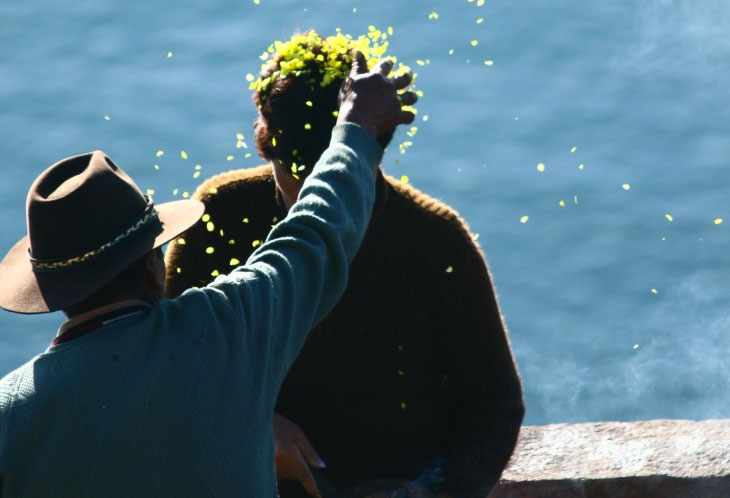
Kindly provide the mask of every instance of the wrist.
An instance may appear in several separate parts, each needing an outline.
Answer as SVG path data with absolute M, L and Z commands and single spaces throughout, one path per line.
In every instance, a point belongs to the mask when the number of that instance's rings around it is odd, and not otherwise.
M 354 105 L 347 101 L 341 105 L 339 110 L 336 124 L 344 124 L 346 123 L 355 124 L 359 126 L 368 133 L 371 137 L 376 138 L 376 128 L 371 120 L 367 119 L 362 113 L 358 112 Z

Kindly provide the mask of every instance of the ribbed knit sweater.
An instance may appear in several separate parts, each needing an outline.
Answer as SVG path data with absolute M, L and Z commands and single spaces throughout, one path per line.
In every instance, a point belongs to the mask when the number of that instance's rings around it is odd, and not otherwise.
M 456 497 L 484 497 L 495 483 L 512 453 L 524 411 L 520 383 L 485 260 L 462 220 L 452 209 L 403 183 L 379 174 L 373 215 L 364 242 L 351 266 L 347 290 L 331 314 L 313 330 L 281 389 L 276 410 L 300 426 L 328 466 L 322 473 L 339 489 L 373 478 L 414 476 L 429 459 L 441 452 L 446 458 L 444 490 Z M 226 272 L 250 253 L 286 213 L 269 165 L 224 173 L 205 181 L 194 195 L 207 205 L 204 219 L 169 248 L 167 255 L 167 292 L 175 296 L 188 287 L 207 283 L 214 275 Z M 280 483 L 281 497 L 307 497 L 300 486 Z
M 168 497 L 276 497 L 273 451 L 272 418 L 278 389 L 310 330 L 333 307 L 346 285 L 347 268 L 364 234 L 374 198 L 372 170 L 382 154 L 376 142 L 355 125 L 343 125 L 334 128 L 332 145 L 316 166 L 286 220 L 277 225 L 268 239 L 245 264 L 201 290 L 190 290 L 176 299 L 157 301 L 151 308 L 106 324 L 82 336 L 51 347 L 0 381 L 0 497 L 111 498 Z

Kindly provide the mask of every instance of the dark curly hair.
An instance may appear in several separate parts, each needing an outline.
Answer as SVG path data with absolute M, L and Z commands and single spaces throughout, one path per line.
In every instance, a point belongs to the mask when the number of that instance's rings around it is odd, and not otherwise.
M 322 68 L 316 60 L 306 61 L 306 69 L 298 77 L 291 73 L 284 78 L 274 77 L 268 87 L 264 91 L 256 90 L 253 95 L 253 100 L 259 111 L 259 115 L 254 124 L 256 146 L 261 156 L 268 160 L 278 160 L 285 166 L 288 172 L 301 179 L 307 176 L 329 143 L 332 129 L 336 125 L 338 104 L 337 99 L 342 79 L 334 79 L 332 83 L 325 86 L 319 84 L 322 79 Z M 261 79 L 267 78 L 280 68 L 275 54 L 271 62 L 260 74 Z M 376 138 L 384 150 L 393 136 L 393 130 Z M 312 48 L 316 54 L 321 47 Z

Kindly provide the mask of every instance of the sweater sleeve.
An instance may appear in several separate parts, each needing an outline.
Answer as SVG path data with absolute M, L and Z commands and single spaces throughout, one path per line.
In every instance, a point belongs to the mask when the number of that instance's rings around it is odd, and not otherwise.
M 204 289 L 186 291 L 176 301 L 180 309 L 196 306 L 207 318 L 195 317 L 199 320 L 215 320 L 221 333 L 228 334 L 235 349 L 243 349 L 251 370 L 256 370 L 256 376 L 274 384 L 261 387 L 271 395 L 272 406 L 280 384 L 303 344 L 309 331 L 333 308 L 346 286 L 348 268 L 363 238 L 371 212 L 374 198 L 373 168 L 383 154 L 377 143 L 361 128 L 348 124 L 334 127 L 331 143 L 303 185 L 296 203 L 292 206 L 286 218 L 272 228 L 266 240 L 248 259 L 244 265 L 236 268 L 227 276 L 220 276 Z M 205 295 L 209 305 L 200 305 L 200 292 Z M 236 334 L 243 329 L 245 334 Z
M 498 305 L 489 270 L 483 256 L 466 229 L 462 228 L 451 244 L 455 249 L 453 260 L 441 274 L 443 280 L 438 319 L 440 329 L 445 331 L 444 344 L 448 391 L 451 405 L 451 432 L 446 450 L 445 477 L 441 490 L 452 497 L 484 498 L 497 482 L 513 451 L 524 414 L 524 407 L 520 381 Z

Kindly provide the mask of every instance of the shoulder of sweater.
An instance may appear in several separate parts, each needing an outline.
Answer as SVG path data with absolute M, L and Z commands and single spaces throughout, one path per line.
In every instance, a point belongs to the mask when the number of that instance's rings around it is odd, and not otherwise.
M 412 186 L 390 176 L 384 175 L 385 179 L 396 199 L 400 200 L 401 209 L 404 209 L 410 221 L 421 222 L 427 226 L 429 230 L 435 230 L 454 235 L 459 235 L 467 238 L 471 241 L 475 240 L 467 224 L 457 211 L 443 202 L 424 193 Z
M 206 204 L 211 201 L 217 196 L 224 196 L 230 193 L 239 193 L 241 189 L 254 189 L 260 186 L 271 186 L 274 181 L 273 172 L 270 165 L 266 164 L 255 167 L 228 171 L 218 174 L 207 179 L 201 184 L 197 188 L 193 196 L 194 199 L 200 200 Z

